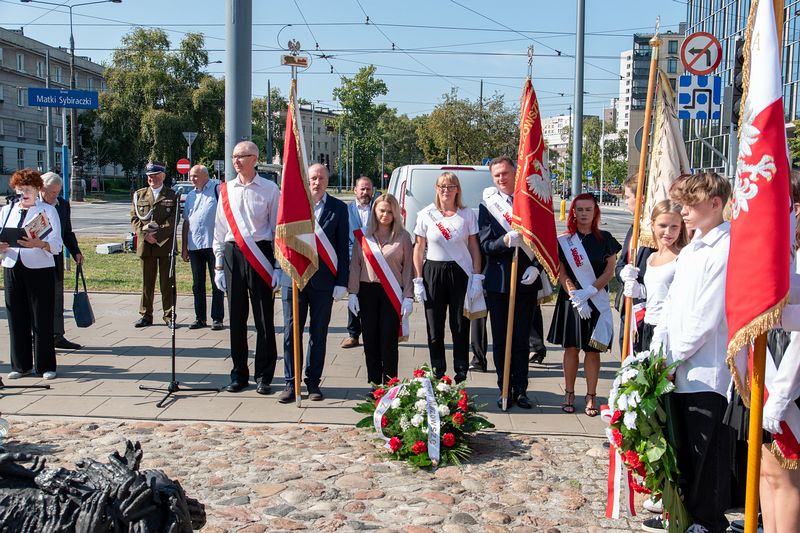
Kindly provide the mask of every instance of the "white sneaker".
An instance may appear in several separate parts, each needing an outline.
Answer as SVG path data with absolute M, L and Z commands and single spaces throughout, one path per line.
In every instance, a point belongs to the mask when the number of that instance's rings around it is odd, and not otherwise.
M 57 376 L 55 371 L 48 371 L 43 373 L 43 378 L 46 380 L 52 380 L 56 378 Z
M 648 511 L 653 513 L 660 514 L 663 512 L 663 506 L 661 498 L 653 496 L 645 500 L 643 504 L 643 508 Z
M 23 377 L 23 373 L 16 371 L 12 371 L 8 373 L 7 378 L 10 380 L 14 380 Z
M 686 531 L 686 533 L 708 533 L 708 529 L 703 526 L 695 523 L 690 526 Z

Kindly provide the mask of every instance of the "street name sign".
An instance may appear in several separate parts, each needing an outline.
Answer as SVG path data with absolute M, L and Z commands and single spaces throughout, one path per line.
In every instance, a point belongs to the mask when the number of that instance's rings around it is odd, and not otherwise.
M 87 109 L 97 109 L 99 106 L 99 99 L 98 92 L 92 91 L 56 89 L 28 87 L 28 105 L 40 107 L 57 107 Z
M 679 77 L 679 84 L 677 114 L 679 119 L 721 119 L 721 102 L 723 94 L 721 86 L 721 76 L 698 76 L 684 75 Z
M 681 46 L 680 55 L 681 60 L 686 70 L 691 73 L 700 76 L 704 76 L 709 74 L 715 70 L 719 65 L 722 57 L 722 48 L 718 39 L 713 35 L 707 32 L 695 32 L 686 38 Z
M 187 159 L 184 158 L 177 161 L 176 168 L 179 173 L 184 175 L 188 173 L 191 167 L 191 162 Z
M 308 67 L 309 62 L 307 56 L 293 55 L 281 55 L 281 65 L 286 65 L 296 67 Z

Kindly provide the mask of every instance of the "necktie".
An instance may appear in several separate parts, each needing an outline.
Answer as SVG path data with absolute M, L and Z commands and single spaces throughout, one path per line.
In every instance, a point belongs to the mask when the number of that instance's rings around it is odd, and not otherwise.
M 513 206 L 513 195 L 509 195 L 507 199 L 509 205 Z
M 26 209 L 20 209 L 20 217 L 19 219 L 17 228 L 21 228 L 23 226 L 28 210 Z

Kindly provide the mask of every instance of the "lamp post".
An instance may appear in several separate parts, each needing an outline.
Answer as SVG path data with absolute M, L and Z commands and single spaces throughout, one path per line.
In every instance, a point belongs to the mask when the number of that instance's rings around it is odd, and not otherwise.
M 82 6 L 105 3 L 121 3 L 123 0 L 98 0 L 73 4 L 66 4 L 46 1 L 44 0 L 21 0 L 22 3 L 36 3 L 61 7 L 65 7 L 69 10 L 70 26 L 70 89 L 74 90 L 76 85 L 75 78 L 75 56 L 73 26 L 73 8 Z M 70 108 L 70 153 L 73 162 L 80 160 L 78 152 L 81 145 L 76 142 L 78 132 L 77 123 L 77 113 L 75 108 Z M 83 201 L 83 191 L 81 187 L 80 176 L 77 175 L 80 169 L 76 172 L 75 165 L 70 165 L 70 199 L 76 201 Z M 67 162 L 62 160 L 62 173 L 67 167 Z

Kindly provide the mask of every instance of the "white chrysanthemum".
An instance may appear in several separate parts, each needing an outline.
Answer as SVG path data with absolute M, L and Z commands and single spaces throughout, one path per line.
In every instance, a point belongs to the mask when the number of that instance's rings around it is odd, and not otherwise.
M 637 356 L 636 354 L 635 360 L 638 362 L 643 362 L 649 360 L 649 359 L 652 355 L 653 354 L 649 351 L 643 351 L 645 352 L 640 352 Z
M 633 409 L 638 406 L 642 399 L 638 390 L 633 390 L 628 396 L 628 403 L 630 408 Z
M 422 415 L 418 414 L 416 414 L 411 418 L 410 422 L 414 427 L 418 427 L 422 424 L 423 420 L 423 419 Z
M 409 395 L 410 393 L 407 387 L 403 387 L 398 394 L 398 397 L 404 397 Z
M 630 430 L 635 430 L 636 426 L 637 412 L 635 411 L 629 411 L 624 414 L 623 421 L 623 425 Z
M 612 388 L 617 389 L 618 389 L 621 384 L 621 379 L 620 375 L 617 375 L 614 380 L 612 384 Z
M 436 387 L 439 392 L 448 392 L 451 388 L 448 384 L 443 382 L 439 382 Z
M 610 391 L 609 392 L 608 401 L 608 405 L 612 407 L 612 409 L 614 408 L 618 393 L 619 393 L 619 389 L 616 387 L 612 387 Z
M 417 391 L 416 396 L 419 398 L 425 398 L 426 396 L 426 392 L 424 388 L 420 387 Z
M 424 399 L 420 399 L 414 404 L 416 412 L 422 413 L 426 411 L 427 407 L 427 401 Z
M 627 356 L 623 361 L 621 367 L 625 368 L 637 361 L 636 357 L 634 356 Z
M 427 425 L 422 428 L 422 432 L 427 435 L 429 431 L 428 427 L 427 426 Z
M 627 410 L 628 406 L 628 396 L 625 394 L 620 394 L 616 399 L 616 405 L 619 410 L 623 411 Z
M 391 403 L 391 407 L 395 409 L 399 408 L 401 405 L 401 400 L 397 397 L 393 399 Z
M 407 431 L 411 425 L 409 420 L 407 416 L 403 415 L 400 420 L 399 422 L 400 426 L 403 431 Z
M 620 377 L 621 379 L 620 381 L 623 385 L 627 383 L 638 375 L 639 371 L 638 369 L 630 367 L 623 369 Z
M 446 405 L 439 405 L 438 407 L 439 415 L 443 417 L 449 415 L 450 413 L 449 407 Z

